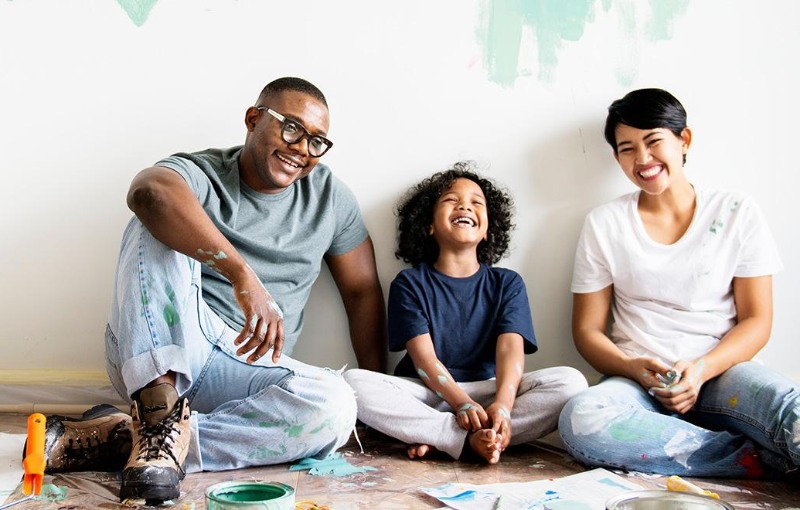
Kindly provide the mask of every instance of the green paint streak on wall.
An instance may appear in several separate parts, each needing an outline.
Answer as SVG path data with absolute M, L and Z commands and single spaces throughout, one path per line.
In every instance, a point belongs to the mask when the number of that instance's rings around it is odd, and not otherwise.
M 146 21 L 152 8 L 158 0 L 117 0 L 117 2 L 124 10 L 137 27 L 141 27 Z
M 606 12 L 614 12 L 618 17 L 620 28 L 625 37 L 632 39 L 629 46 L 634 47 L 640 44 L 636 39 L 643 36 L 637 29 L 636 10 L 646 5 L 650 10 L 649 22 L 640 30 L 647 39 L 653 41 L 666 40 L 672 37 L 675 20 L 686 11 L 689 0 L 650 0 L 648 4 L 623 0 L 484 0 L 481 9 L 481 21 L 477 34 L 484 49 L 484 61 L 490 80 L 504 86 L 512 86 L 520 74 L 520 67 L 527 68 L 532 66 L 520 66 L 521 47 L 526 29 L 530 29 L 536 38 L 538 65 L 538 77 L 540 81 L 552 81 L 559 62 L 559 56 L 564 41 L 576 42 L 580 40 L 588 23 L 594 21 L 596 3 Z M 632 83 L 636 73 L 636 58 L 622 65 L 618 73 L 618 79 L 626 85 Z
M 482 33 L 486 48 L 485 55 L 485 61 L 491 80 L 505 86 L 512 86 L 518 74 L 518 64 L 522 30 L 521 5 L 521 0 L 514 1 L 491 1 L 484 5 L 483 19 L 487 20 Z
M 539 72 L 539 80 L 551 81 L 558 63 L 558 54 L 563 40 L 572 41 L 578 41 L 582 36 L 587 23 L 594 20 L 593 0 L 573 0 L 569 1 L 551 0 L 526 0 L 523 5 L 523 16 L 526 23 L 534 27 L 538 46 Z
M 491 0 L 483 7 L 484 30 L 479 32 L 483 39 L 485 47 L 485 60 L 491 80 L 505 86 L 512 86 L 518 75 L 520 48 L 522 41 L 523 26 L 529 26 L 534 30 L 538 47 L 539 70 L 538 75 L 541 80 L 551 80 L 558 62 L 558 53 L 562 40 L 577 41 L 582 37 L 585 24 L 593 19 L 593 4 L 596 0 L 518 0 L 514 1 L 500 0 Z
M 617 6 L 616 11 L 620 28 L 626 37 L 635 38 L 636 36 L 636 19 L 635 2 L 628 0 L 618 0 L 616 3 Z
M 625 52 L 620 53 L 621 62 L 616 71 L 618 84 L 628 89 L 633 83 L 637 74 L 637 57 L 638 43 L 630 45 Z M 635 2 L 632 0 L 617 0 L 616 5 L 616 10 L 620 31 L 625 37 L 635 41 L 636 37 L 636 13 Z
M 650 0 L 651 12 L 651 16 L 647 24 L 645 34 L 653 41 L 668 40 L 672 38 L 675 19 L 686 11 L 688 4 L 688 0 Z

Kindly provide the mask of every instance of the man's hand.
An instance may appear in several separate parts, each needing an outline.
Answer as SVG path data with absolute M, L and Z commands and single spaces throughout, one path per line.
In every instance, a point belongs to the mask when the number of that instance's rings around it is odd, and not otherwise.
M 273 349 L 272 362 L 277 363 L 281 355 L 284 341 L 283 316 L 281 309 L 263 285 L 253 270 L 248 266 L 243 276 L 232 282 L 234 295 L 245 316 L 245 325 L 240 333 L 234 341 L 234 345 L 240 346 L 236 353 L 240 356 L 253 351 L 246 359 L 246 363 L 252 363 L 258 360 L 271 349 Z
M 457 423 L 464 429 L 470 431 L 476 431 L 488 427 L 489 422 L 489 418 L 486 412 L 481 405 L 474 401 L 468 400 L 457 406 L 456 413 Z

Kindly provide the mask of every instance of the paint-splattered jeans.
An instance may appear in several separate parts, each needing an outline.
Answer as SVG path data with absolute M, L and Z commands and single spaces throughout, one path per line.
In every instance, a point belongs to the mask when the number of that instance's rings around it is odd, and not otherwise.
M 192 442 L 184 469 L 188 472 L 215 471 L 286 462 L 306 457 L 327 455 L 346 442 L 355 424 L 356 406 L 353 391 L 337 372 L 304 364 L 283 355 L 276 366 L 271 361 L 271 352 L 251 366 L 236 357 L 233 342 L 237 335 L 202 299 L 200 263 L 168 248 L 154 238 L 135 217 L 125 230 L 119 257 L 109 321 L 106 331 L 106 365 L 112 384 L 123 397 L 129 400 L 132 394 L 159 376 L 171 371 L 175 373 L 177 392 L 189 399 L 190 408 L 198 413 L 192 417 Z
M 745 362 L 734 366 L 720 376 L 705 383 L 693 410 L 684 415 L 669 412 L 635 382 L 623 377 L 610 377 L 575 397 L 565 406 L 560 417 L 559 428 L 567 450 L 578 460 L 590 466 L 606 466 L 635 471 L 688 476 L 755 477 L 792 471 L 800 465 L 800 388 L 790 380 L 756 362 Z

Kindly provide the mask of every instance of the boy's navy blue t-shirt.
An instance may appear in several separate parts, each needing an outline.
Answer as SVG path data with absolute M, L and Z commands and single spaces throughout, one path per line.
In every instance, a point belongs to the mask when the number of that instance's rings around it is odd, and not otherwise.
M 431 265 L 423 264 L 401 271 L 391 284 L 388 303 L 389 349 L 394 352 L 405 350 L 406 341 L 428 332 L 432 339 L 437 356 L 457 382 L 485 380 L 496 376 L 496 344 L 498 336 L 503 333 L 518 333 L 523 337 L 525 354 L 534 353 L 537 348 L 525 285 L 520 275 L 512 270 L 482 265 L 474 275 L 464 278 L 453 278 L 436 271 Z M 395 375 L 407 377 L 419 377 L 407 352 L 395 369 Z

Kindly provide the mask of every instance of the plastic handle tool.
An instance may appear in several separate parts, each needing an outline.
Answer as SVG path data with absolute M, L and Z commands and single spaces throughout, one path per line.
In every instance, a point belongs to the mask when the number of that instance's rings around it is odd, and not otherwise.
M 719 499 L 718 494 L 703 489 L 683 479 L 676 475 L 672 475 L 667 480 L 666 486 L 667 490 L 678 492 L 683 492 L 707 496 L 715 499 Z
M 27 426 L 27 436 L 26 453 L 23 463 L 24 474 L 23 483 L 23 492 L 27 495 L 39 495 L 42 489 L 45 467 L 46 467 L 45 448 L 45 439 L 46 417 L 40 413 L 33 413 L 28 417 Z

